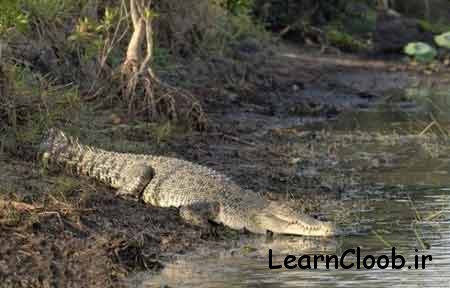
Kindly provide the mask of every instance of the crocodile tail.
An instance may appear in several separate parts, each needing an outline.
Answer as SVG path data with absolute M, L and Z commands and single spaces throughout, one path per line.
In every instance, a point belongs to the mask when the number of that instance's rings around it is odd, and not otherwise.
M 137 155 L 111 152 L 81 144 L 77 138 L 68 136 L 62 131 L 58 129 L 52 128 L 48 132 L 40 146 L 42 160 L 47 167 L 65 171 L 78 176 L 86 176 L 97 180 L 114 188 L 120 190 L 121 195 L 127 195 L 135 197 L 140 197 L 140 195 L 153 177 L 153 169 L 150 167 L 145 158 L 141 158 Z
M 40 144 L 39 148 L 41 159 L 48 167 L 54 167 L 63 165 L 65 166 L 69 164 L 73 161 L 72 157 L 73 158 L 82 152 L 83 148 L 82 146 L 76 138 L 67 136 L 62 130 L 55 128 L 50 128 L 45 135 L 43 139 Z M 87 150 L 89 150 L 86 146 Z

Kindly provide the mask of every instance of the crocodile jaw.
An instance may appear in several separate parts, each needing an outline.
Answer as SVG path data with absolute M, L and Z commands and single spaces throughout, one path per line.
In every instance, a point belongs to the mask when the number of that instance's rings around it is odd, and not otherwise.
M 319 236 L 324 237 L 336 235 L 336 228 L 334 224 L 330 222 L 323 222 L 306 215 L 296 215 L 295 219 L 289 219 L 289 220 L 278 217 L 271 213 L 263 213 L 252 216 L 252 221 L 255 225 L 254 229 L 249 230 L 258 233 L 264 233 L 268 231 L 279 234 L 283 234 L 307 236 Z
M 321 222 L 317 220 L 313 219 L 315 223 L 312 226 L 310 223 L 312 221 L 308 221 L 309 223 L 305 223 L 301 221 L 293 223 L 288 223 L 284 230 L 284 234 L 300 235 L 309 236 L 321 236 L 323 237 L 336 235 L 336 227 L 334 223 L 328 222 Z

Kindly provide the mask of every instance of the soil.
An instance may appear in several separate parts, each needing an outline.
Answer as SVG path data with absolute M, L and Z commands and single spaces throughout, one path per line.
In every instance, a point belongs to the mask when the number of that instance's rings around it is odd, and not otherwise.
M 245 188 L 253 189 L 271 198 L 294 199 L 302 210 L 322 218 L 321 205 L 328 200 L 337 198 L 340 191 L 350 185 L 348 174 L 343 170 L 326 179 L 314 170 L 318 167 L 329 167 L 335 157 L 332 138 L 323 133 L 307 130 L 305 124 L 329 120 L 344 111 L 368 108 L 380 99 L 386 90 L 404 88 L 421 81 L 444 84 L 446 78 L 426 75 L 401 63 L 368 60 L 346 55 L 322 55 L 311 52 L 301 52 L 289 46 L 252 53 L 237 61 L 222 59 L 211 60 L 207 69 L 203 63 L 179 71 L 175 77 L 181 81 L 191 78 L 191 90 L 203 100 L 209 119 L 209 128 L 203 132 L 183 131 L 161 140 L 161 145 L 149 145 L 156 139 L 127 130 L 119 125 L 111 130 L 111 118 L 98 116 L 94 124 L 82 122 L 81 130 L 94 125 L 99 136 L 97 140 L 89 140 L 98 144 L 121 141 L 116 139 L 117 131 L 128 141 L 134 143 L 140 152 L 163 154 L 183 158 L 215 169 L 228 175 Z M 88 180 L 45 171 L 31 156 L 26 160 L 17 153 L 0 153 L 0 242 L 0 287 L 120 287 L 129 273 L 144 270 L 158 270 L 171 255 L 185 253 L 201 247 L 225 246 L 228 238 L 238 237 L 239 233 L 219 226 L 214 233 L 185 223 L 177 215 L 177 209 L 164 209 L 115 197 L 108 188 Z M 292 135 L 303 140 L 293 145 L 289 140 Z M 319 142 L 322 148 L 319 152 L 312 152 Z M 112 115 L 111 111 L 101 111 L 98 115 Z M 300 174 L 296 168 L 299 163 L 304 167 Z M 232 79 L 235 75 L 242 76 L 244 80 Z

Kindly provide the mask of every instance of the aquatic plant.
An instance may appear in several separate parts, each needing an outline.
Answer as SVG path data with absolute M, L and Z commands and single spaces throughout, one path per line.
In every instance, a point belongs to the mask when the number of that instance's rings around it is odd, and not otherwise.
M 429 45 L 429 44 L 421 42 L 414 42 L 407 44 L 404 48 L 404 53 L 412 57 L 417 61 L 423 63 L 428 63 L 432 61 L 433 61 L 437 54 L 437 53 L 436 49 Z
M 436 36 L 435 37 L 434 39 L 436 43 L 439 47 L 441 47 L 445 48 L 450 49 L 450 32 L 447 32 L 440 35 Z

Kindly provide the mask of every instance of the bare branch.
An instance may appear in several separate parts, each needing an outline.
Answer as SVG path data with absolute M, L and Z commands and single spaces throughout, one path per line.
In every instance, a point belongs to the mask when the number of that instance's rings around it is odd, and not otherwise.
M 133 25 L 135 30 L 137 28 L 140 16 L 138 11 L 137 2 L 135 2 L 139 0 L 130 0 L 130 12 L 132 20 Z
M 23 202 L 11 201 L 0 200 L 0 208 L 5 209 L 3 208 L 9 207 L 13 207 L 13 208 L 22 212 L 23 211 L 29 211 L 38 209 L 39 207 L 29 204 Z
M 153 56 L 154 43 L 153 38 L 153 34 L 152 19 L 147 19 L 146 22 L 145 33 L 146 31 L 147 51 L 147 58 L 148 56 L 151 60 Z

